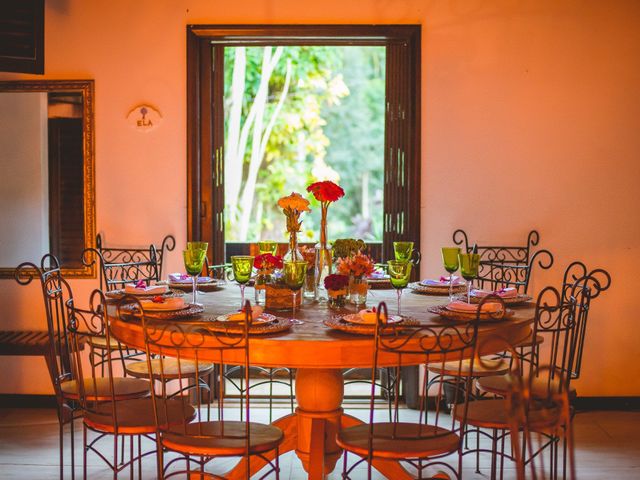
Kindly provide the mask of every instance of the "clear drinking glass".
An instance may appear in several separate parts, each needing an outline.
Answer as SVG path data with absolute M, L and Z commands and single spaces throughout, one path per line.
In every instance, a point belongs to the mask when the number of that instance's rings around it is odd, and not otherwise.
M 410 262 L 413 252 L 414 242 L 408 241 L 398 241 L 393 243 L 395 260 L 403 262 Z
M 305 282 L 308 265 L 306 261 L 302 260 L 303 261 L 288 261 L 284 262 L 283 274 L 285 283 L 293 291 L 293 302 L 291 324 L 303 324 L 303 321 L 295 318 L 297 292 L 301 289 Z
M 197 302 L 197 283 L 198 277 L 201 273 L 205 262 L 208 245 L 208 242 L 188 242 L 186 250 L 183 251 L 183 258 L 186 271 L 192 278 L 192 303 L 196 305 L 202 305 Z
M 442 257 L 445 270 L 449 273 L 449 301 L 451 302 L 453 299 L 452 291 L 453 283 L 453 274 L 459 269 L 460 265 L 458 256 L 459 256 L 461 249 L 458 247 L 442 247 Z
M 246 285 L 251 278 L 254 261 L 254 256 L 231 256 L 232 268 L 235 280 L 239 284 L 241 293 L 241 308 L 244 308 L 244 292 Z
M 388 271 L 392 287 L 396 289 L 397 295 L 397 318 L 401 318 L 401 297 L 403 289 L 407 286 L 410 278 L 412 263 L 408 261 L 389 260 L 388 265 Z
M 472 283 L 473 279 L 477 277 L 478 273 L 479 266 L 480 260 L 480 255 L 471 253 L 472 254 L 458 254 L 459 259 L 461 274 L 463 278 L 467 281 L 467 303 L 470 303 L 470 292 L 472 287 Z

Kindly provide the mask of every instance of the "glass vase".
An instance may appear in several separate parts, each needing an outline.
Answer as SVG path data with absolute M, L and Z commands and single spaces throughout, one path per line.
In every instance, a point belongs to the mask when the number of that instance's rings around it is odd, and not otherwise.
M 255 299 L 255 304 L 263 306 L 266 304 L 266 286 L 272 282 L 271 274 L 262 272 L 257 275 L 255 279 L 254 287 Z
M 343 308 L 346 304 L 347 291 L 346 288 L 341 290 L 327 290 L 328 296 L 328 306 L 333 309 L 338 309 Z
M 332 268 L 333 260 L 331 247 L 327 244 L 327 215 L 328 203 L 322 201 L 321 212 L 320 237 L 320 242 L 315 247 L 315 297 L 316 301 L 324 301 L 328 300 L 327 290 L 324 287 L 324 279 L 332 273 Z
M 289 234 L 288 250 L 283 257 L 283 261 L 298 261 L 304 259 L 302 254 L 298 247 L 297 234 L 299 232 L 291 231 Z
M 362 306 L 366 304 L 366 302 L 368 291 L 368 283 L 366 277 L 362 276 L 351 276 L 349 286 L 349 301 L 357 306 Z

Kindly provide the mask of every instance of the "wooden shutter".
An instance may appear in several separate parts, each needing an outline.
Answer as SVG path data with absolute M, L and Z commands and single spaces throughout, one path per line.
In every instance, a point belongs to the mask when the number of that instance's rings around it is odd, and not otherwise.
M 85 248 L 84 227 L 84 177 L 83 154 L 83 133 L 82 118 L 51 118 L 48 123 L 49 145 L 49 218 L 50 244 L 51 252 L 58 257 L 61 263 L 68 268 L 78 268 L 82 266 L 79 253 Z
M 44 74 L 44 0 L 0 0 L 0 71 L 5 71 Z
M 393 242 L 401 240 L 413 241 L 416 250 L 420 251 L 420 127 L 419 116 L 420 100 L 419 39 L 411 43 L 404 41 L 391 42 L 387 47 L 386 82 L 385 157 L 384 192 L 383 245 L 383 256 L 387 259 L 393 258 Z

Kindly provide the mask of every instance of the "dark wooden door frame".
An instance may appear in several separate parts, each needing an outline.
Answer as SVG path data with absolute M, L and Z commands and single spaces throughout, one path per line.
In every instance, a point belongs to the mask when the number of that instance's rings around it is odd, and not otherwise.
M 386 71 L 387 84 L 385 126 L 385 159 L 383 256 L 388 259 L 393 256 L 392 241 L 397 240 L 413 240 L 418 251 L 420 247 L 420 166 L 421 29 L 421 25 L 187 25 L 187 239 L 209 241 L 209 254 L 214 263 L 223 263 L 225 256 L 224 237 L 223 146 L 224 138 L 222 109 L 213 107 L 223 99 L 223 82 L 214 82 L 216 71 L 222 74 L 223 64 L 222 48 L 227 45 L 384 45 L 393 56 L 393 61 L 388 61 Z M 202 172 L 214 172 L 210 176 Z

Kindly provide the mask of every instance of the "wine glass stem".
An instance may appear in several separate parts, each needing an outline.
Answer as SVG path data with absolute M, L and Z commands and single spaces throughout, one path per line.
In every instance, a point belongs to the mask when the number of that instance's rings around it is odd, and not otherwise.
M 453 274 L 449 273 L 449 302 L 451 302 L 453 301 L 452 290 L 452 280 Z
M 295 323 L 296 319 L 297 321 L 295 313 L 296 311 L 296 295 L 297 291 L 295 290 L 293 290 L 293 294 L 292 295 L 293 299 L 292 312 L 292 319 Z
M 244 308 L 244 304 L 245 298 L 244 294 L 245 286 L 244 284 L 240 284 L 241 298 L 241 308 Z
M 401 303 L 402 289 L 400 288 L 401 289 L 397 289 L 397 315 L 400 316 L 401 316 Z
M 470 303 L 470 293 L 472 286 L 472 280 L 469 280 L 467 286 L 467 303 Z
M 195 304 L 197 303 L 197 276 L 193 276 L 192 274 L 192 303 Z

